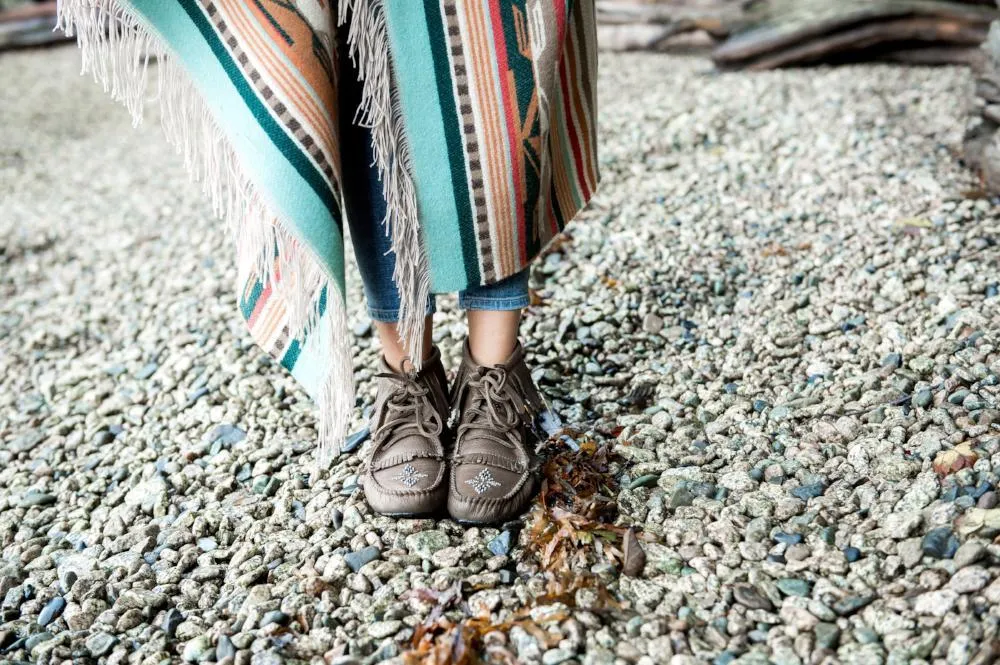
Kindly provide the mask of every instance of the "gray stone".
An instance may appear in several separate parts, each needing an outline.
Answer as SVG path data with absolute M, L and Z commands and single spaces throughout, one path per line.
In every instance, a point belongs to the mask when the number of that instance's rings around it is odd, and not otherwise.
M 759 609 L 769 611 L 773 609 L 773 605 L 767 597 L 755 588 L 749 585 L 743 584 L 733 587 L 733 593 L 736 601 L 745 606 L 752 609 Z
M 387 621 L 377 621 L 368 625 L 368 634 L 377 639 L 385 638 L 395 634 L 403 627 L 403 623 L 398 620 L 391 620 Z
M 57 500 L 55 496 L 48 493 L 36 491 L 29 491 L 23 495 L 18 503 L 19 507 L 26 508 L 37 506 L 44 506 L 54 504 Z
M 957 551 L 959 546 L 959 541 L 950 528 L 946 527 L 939 527 L 928 532 L 925 536 L 922 542 L 922 548 L 925 555 L 940 559 L 949 559 L 953 557 Z
M 504 530 L 489 542 L 488 549 L 495 555 L 499 556 L 506 555 L 509 553 L 511 546 L 511 535 L 510 531 Z
M 215 647 L 209 635 L 203 634 L 188 641 L 183 648 L 182 659 L 186 662 L 204 662 L 210 660 L 215 654 Z
M 558 648 L 545 651 L 542 656 L 542 661 L 543 665 L 558 665 L 573 658 L 574 654 L 566 649 Z
M 942 617 L 951 610 L 958 598 L 958 593 L 951 589 L 945 589 L 943 590 L 929 591 L 917 596 L 914 602 L 914 610 L 917 614 L 930 615 L 938 617 Z
M 381 553 L 376 546 L 369 546 L 357 551 L 346 554 L 344 558 L 350 568 L 353 572 L 357 572 L 366 564 L 377 559 Z
M 783 594 L 790 596 L 799 596 L 804 597 L 809 595 L 811 588 L 811 584 L 806 580 L 791 578 L 782 578 L 777 581 L 776 585 Z
M 960 546 L 957 550 L 954 557 L 955 568 L 962 568 L 978 562 L 986 553 L 986 547 L 981 543 L 977 541 L 968 541 Z
M 49 601 L 43 608 L 38 617 L 37 624 L 43 627 L 47 626 L 58 618 L 62 613 L 66 606 L 66 600 L 60 596 L 56 596 Z
M 99 658 L 108 654 L 118 641 L 117 637 L 105 632 L 98 632 L 88 637 L 85 643 L 87 649 L 92 657 Z
M 220 635 L 216 644 L 215 653 L 215 659 L 217 662 L 222 661 L 227 658 L 235 658 L 236 654 L 236 649 L 232 641 L 229 636 L 224 634 Z
M 979 566 L 968 566 L 959 570 L 953 575 L 948 584 L 949 588 L 954 591 L 961 594 L 968 594 L 977 592 L 984 588 L 991 579 L 991 574 L 987 569 Z
M 166 612 L 162 621 L 161 627 L 169 637 L 173 637 L 178 627 L 184 620 L 184 616 L 177 608 L 171 608 Z
M 411 553 L 428 559 L 433 553 L 449 545 L 449 540 L 447 535 L 440 531 L 436 530 L 429 530 L 415 533 L 406 537 L 406 547 Z

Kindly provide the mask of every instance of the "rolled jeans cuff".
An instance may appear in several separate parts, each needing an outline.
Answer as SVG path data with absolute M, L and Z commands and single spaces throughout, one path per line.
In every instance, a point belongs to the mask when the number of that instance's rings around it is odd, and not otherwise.
M 399 308 L 386 308 L 368 307 L 368 314 L 373 321 L 384 323 L 395 323 L 399 321 Z M 426 307 L 425 315 L 430 316 L 436 312 L 436 304 L 434 295 L 430 295 Z
M 526 307 L 530 304 L 530 298 L 528 294 L 516 296 L 498 297 L 493 297 L 477 295 L 466 295 L 464 292 L 459 294 L 459 308 L 465 310 L 473 310 L 506 311 L 522 309 Z

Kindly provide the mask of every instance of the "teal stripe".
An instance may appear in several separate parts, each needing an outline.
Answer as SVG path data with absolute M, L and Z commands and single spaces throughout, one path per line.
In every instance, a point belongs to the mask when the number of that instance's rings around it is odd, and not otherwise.
M 254 3 L 257 7 L 264 15 L 272 26 L 282 37 L 288 45 L 293 45 L 294 43 L 292 39 L 283 28 L 265 8 L 259 0 L 254 0 Z
M 274 118 L 269 108 L 261 101 L 256 92 L 245 78 L 228 49 L 219 39 L 214 27 L 205 16 L 196 0 L 178 0 L 197 27 L 228 75 L 249 109 L 276 146 L 328 207 L 331 217 L 341 226 L 338 211 L 338 206 L 333 190 L 322 174 L 302 151 L 300 147 Z
M 293 339 L 284 355 L 282 357 L 280 363 L 287 371 L 293 371 L 301 353 L 301 345 L 298 339 Z
M 422 3 L 427 0 L 407 0 L 383 3 L 401 105 L 406 122 L 406 136 L 410 152 L 420 218 L 430 267 L 432 291 L 439 293 L 462 290 L 469 285 L 464 263 L 461 233 L 444 127 L 443 112 L 440 101 L 425 12 Z
M 255 280 L 251 293 L 240 303 L 240 308 L 243 318 L 248 320 L 250 318 L 263 291 L 263 283 L 259 280 Z
M 471 205 L 463 141 L 463 131 L 456 108 L 455 93 L 452 86 L 452 72 L 440 6 L 436 3 L 425 2 L 426 20 L 434 61 L 438 95 L 441 105 L 455 200 L 461 237 L 463 258 L 466 274 L 466 280 L 469 285 L 479 285 L 481 278 L 479 268 L 479 255 L 475 235 L 476 222 Z
M 250 88 L 200 10 L 192 1 L 132 0 L 132 4 L 169 47 L 172 56 L 182 62 L 188 75 L 199 90 L 241 161 L 242 166 L 262 197 L 278 216 L 287 221 L 300 241 L 312 249 L 343 294 L 344 286 L 343 240 L 336 203 L 328 186 L 318 188 L 300 170 L 307 159 L 276 123 Z
M 525 16 L 530 15 L 525 0 L 510 0 L 501 10 L 508 63 L 513 76 L 515 101 L 517 105 L 517 115 L 515 119 L 519 128 L 524 126 L 530 105 L 535 98 L 536 82 L 532 60 L 521 53 L 517 40 L 518 32 L 514 21 L 515 11 L 519 11 Z M 538 229 L 534 226 L 541 222 L 535 219 L 534 203 L 538 201 L 541 186 L 536 169 L 532 167 L 531 160 L 526 153 L 534 151 L 526 141 L 518 147 L 516 159 L 520 162 L 524 186 L 524 199 L 521 205 L 521 210 L 524 220 L 524 228 L 516 224 L 517 236 L 515 244 L 519 251 L 523 245 L 528 256 L 535 256 L 541 248 L 537 237 Z M 528 134 L 532 137 L 541 137 L 541 119 L 537 113 Z M 546 158 L 535 153 L 536 163 L 540 164 Z M 547 147 L 539 143 L 539 148 L 543 150 Z

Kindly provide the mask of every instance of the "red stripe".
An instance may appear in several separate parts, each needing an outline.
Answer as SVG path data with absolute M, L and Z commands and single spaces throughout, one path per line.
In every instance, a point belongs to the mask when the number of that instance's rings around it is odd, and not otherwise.
M 267 285 L 262 291 L 255 304 L 255 308 L 252 312 L 250 317 L 247 322 L 249 327 L 252 328 L 256 320 L 266 304 L 272 291 L 271 283 L 269 281 Z
M 583 191 L 585 201 L 591 197 L 591 192 L 587 180 L 582 160 L 582 153 L 577 129 L 573 117 L 572 108 L 572 99 L 569 92 L 567 80 L 568 74 L 566 67 L 566 61 L 564 57 L 560 64 L 560 80 L 565 102 L 563 106 L 567 130 L 571 143 L 574 160 L 577 168 L 576 179 Z
M 500 14 L 500 2 L 490 2 L 490 8 L 498 70 L 505 111 L 507 128 L 510 144 L 511 160 L 516 198 L 515 203 L 520 240 L 520 260 L 522 265 L 527 263 L 525 216 L 524 206 L 525 194 L 522 184 L 522 165 L 520 159 L 520 133 L 513 119 L 518 115 L 512 88 L 508 76 L 510 72 L 503 23 Z
M 566 0 L 553 0 L 553 9 L 556 21 L 557 29 L 557 45 L 563 45 L 566 35 Z
M 572 69 L 570 73 L 576 94 L 568 100 L 570 104 L 569 109 L 574 113 L 580 126 L 578 136 L 583 142 L 582 156 L 585 161 L 584 170 L 580 175 L 586 182 L 587 191 L 591 191 L 595 185 L 595 179 L 592 175 L 597 172 L 594 163 L 595 138 L 592 131 L 592 124 L 597 121 L 584 109 L 584 91 L 582 86 L 579 82 L 580 76 L 579 68 L 581 60 L 587 57 L 582 44 L 578 53 L 576 35 L 572 34 L 567 41 L 566 50 L 563 60 L 567 67 Z

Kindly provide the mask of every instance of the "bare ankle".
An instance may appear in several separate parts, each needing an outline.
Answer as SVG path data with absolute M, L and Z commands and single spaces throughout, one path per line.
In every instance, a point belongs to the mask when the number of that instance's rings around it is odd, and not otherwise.
M 521 314 L 521 310 L 502 311 L 474 310 L 468 312 L 469 332 L 469 350 L 473 360 L 479 365 L 488 366 L 505 363 L 516 348 Z
M 395 372 L 401 374 L 404 370 L 404 365 L 408 366 L 412 356 L 405 349 L 399 334 L 398 325 L 394 322 L 382 322 L 376 321 L 374 323 L 380 339 L 384 358 L 388 366 Z M 432 339 L 433 325 L 432 315 L 425 318 L 422 354 L 422 360 L 427 360 L 433 355 L 433 343 Z

